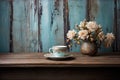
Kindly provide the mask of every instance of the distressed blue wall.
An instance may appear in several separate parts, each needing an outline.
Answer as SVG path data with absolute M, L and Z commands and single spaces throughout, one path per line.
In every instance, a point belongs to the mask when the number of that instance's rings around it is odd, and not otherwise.
M 115 45 L 110 48 L 106 49 L 103 47 L 100 51 L 104 52 L 119 51 L 120 49 L 119 44 L 120 46 L 119 39 L 120 39 L 119 32 L 120 31 L 119 24 L 120 15 L 119 17 L 120 0 L 0 0 L 0 52 L 48 52 L 48 49 L 54 45 L 65 45 L 66 43 L 66 34 L 69 29 L 73 29 L 75 24 L 79 24 L 80 22 L 81 21 L 85 19 L 90 20 L 95 20 L 100 24 L 103 26 L 103 30 L 107 33 L 108 32 L 114 32 L 116 37 L 116 40 L 114 44 Z M 79 52 L 80 50 L 80 46 L 74 45 L 71 51 L 74 52 Z

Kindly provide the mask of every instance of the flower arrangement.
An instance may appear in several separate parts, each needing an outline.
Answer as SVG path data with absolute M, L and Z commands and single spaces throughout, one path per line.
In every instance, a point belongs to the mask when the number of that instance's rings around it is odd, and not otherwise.
M 71 47 L 72 46 L 72 42 L 73 43 L 80 45 L 81 42 L 86 41 L 93 42 L 98 46 L 96 47 L 101 47 L 99 46 L 103 43 L 105 47 L 110 47 L 113 42 L 115 38 L 114 34 L 112 33 L 108 33 L 105 35 L 103 31 L 101 26 L 96 23 L 96 21 L 88 21 L 84 20 L 82 21 L 81 21 L 79 25 L 75 25 L 75 29 L 71 30 L 68 31 L 67 36 L 67 42 L 70 44 L 67 46 Z

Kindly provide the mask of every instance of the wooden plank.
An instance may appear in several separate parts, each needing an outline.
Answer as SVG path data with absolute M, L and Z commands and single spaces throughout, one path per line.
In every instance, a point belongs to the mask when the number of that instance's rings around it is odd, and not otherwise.
M 37 3 L 38 7 L 38 52 L 42 52 L 42 47 L 41 34 L 41 23 L 42 11 L 42 7 L 41 0 L 38 0 L 38 5 Z
M 90 20 L 94 20 L 97 21 L 98 24 L 102 24 L 101 25 L 105 34 L 109 32 L 113 32 L 114 22 L 114 8 L 115 4 L 114 6 L 114 0 L 90 0 L 90 13 L 89 11 L 90 15 L 89 13 Z M 113 51 L 112 48 L 113 47 L 107 48 L 106 48 L 102 46 L 100 50 L 100 52 L 109 52 Z
M 39 47 L 38 44 L 38 0 L 30 0 L 30 5 L 29 10 L 31 10 L 27 12 L 30 12 L 30 25 L 27 27 L 29 27 L 29 31 L 28 31 L 29 33 L 28 36 L 29 34 L 28 38 L 30 42 L 28 42 L 28 47 L 29 45 L 28 51 L 33 52 L 37 52 Z
M 79 24 L 81 20 L 82 22 L 86 17 L 86 0 L 68 0 L 69 12 L 69 19 L 70 25 L 70 29 L 74 29 L 75 24 Z M 73 45 L 72 50 L 70 51 L 75 52 L 80 52 L 80 46 L 77 45 Z
M 65 45 L 68 45 L 67 40 L 67 39 L 66 35 L 69 29 L 70 29 L 69 16 L 68 1 L 69 0 L 64 0 L 63 5 L 64 3 L 63 8 L 64 6 L 63 12 L 64 24 L 64 37 Z
M 10 33 L 10 4 L 8 0 L 0 0 L 0 52 L 9 52 L 9 48 L 10 50 L 9 46 L 10 40 L 10 35 L 9 37 Z
M 49 14 L 51 14 L 49 10 L 51 10 L 51 7 L 49 5 L 50 3 L 48 2 L 52 0 L 41 0 L 41 7 L 42 5 L 41 14 L 41 20 L 39 24 L 40 26 L 40 31 L 41 35 L 40 36 L 42 44 L 42 51 L 44 51 L 48 50 L 49 46 L 50 48 L 49 43 L 50 39 L 49 36 L 50 38 L 49 33 L 48 31 L 51 31 L 49 30 L 50 26 L 49 27 L 50 23 L 50 18 Z M 41 24 L 40 25 L 40 23 L 41 23 Z
M 48 52 L 49 48 L 55 45 L 64 45 L 64 30 L 63 15 L 63 0 L 41 0 L 42 2 L 42 10 L 41 25 L 41 32 L 40 30 L 41 34 L 42 47 L 42 51 L 44 52 Z
M 16 52 L 37 52 L 38 50 L 38 17 L 37 19 L 38 15 L 37 2 L 36 0 L 14 0 L 13 3 L 13 11 L 14 9 L 13 14 L 14 19 L 13 22 L 13 51 Z
M 120 0 L 116 0 L 116 6 L 117 4 L 116 9 L 117 7 L 116 12 L 116 39 L 117 47 L 116 45 L 117 51 L 120 51 Z
M 114 0 L 114 6 L 115 4 L 114 9 L 114 29 L 115 39 L 113 49 L 114 52 L 119 51 L 118 48 L 119 43 L 118 45 L 119 42 L 118 39 L 118 34 L 117 21 L 117 17 L 118 19 L 117 15 L 117 11 L 118 13 L 117 8 L 118 10 L 117 5 L 118 4 L 117 0 Z

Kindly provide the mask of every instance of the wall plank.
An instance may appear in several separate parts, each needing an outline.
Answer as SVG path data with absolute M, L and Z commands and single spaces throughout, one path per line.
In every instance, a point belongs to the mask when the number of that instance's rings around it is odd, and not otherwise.
M 38 17 L 37 19 L 38 15 L 38 11 L 36 3 L 37 3 L 36 0 L 14 0 L 13 3 L 13 11 L 14 9 L 13 14 L 13 48 L 14 52 L 37 52 L 38 50 Z
M 116 45 L 116 50 L 120 52 L 120 0 L 116 0 L 116 6 L 117 4 L 116 8 L 117 7 L 116 11 L 117 9 L 116 13 L 117 11 L 116 16 L 116 34 L 117 38 L 116 36 L 116 41 L 117 47 Z
M 113 32 L 114 22 L 114 0 L 90 0 L 90 11 L 89 9 L 90 13 L 89 11 L 90 15 L 89 13 L 90 20 L 94 20 L 97 21 L 98 24 L 101 24 L 102 27 L 104 32 L 105 32 L 105 34 L 109 32 Z M 112 51 L 112 47 L 109 48 L 101 47 L 100 51 L 103 52 L 111 52 Z
M 10 37 L 10 12 L 9 14 L 10 10 L 10 4 L 8 0 L 0 0 L 0 52 L 9 52 L 10 47 L 9 49 Z
M 69 19 L 70 25 L 70 29 L 74 29 L 75 24 L 79 24 L 81 20 L 82 22 L 86 17 L 86 0 L 70 0 L 68 1 L 69 11 Z M 73 45 L 72 50 L 70 51 L 75 52 L 79 52 L 80 50 L 80 46 L 76 45 Z
M 42 2 L 42 10 L 41 25 L 41 32 L 40 30 L 41 34 L 42 47 L 43 51 L 42 49 L 43 52 L 48 52 L 49 48 L 53 46 L 54 45 L 64 45 L 64 30 L 63 15 L 63 0 L 41 0 Z

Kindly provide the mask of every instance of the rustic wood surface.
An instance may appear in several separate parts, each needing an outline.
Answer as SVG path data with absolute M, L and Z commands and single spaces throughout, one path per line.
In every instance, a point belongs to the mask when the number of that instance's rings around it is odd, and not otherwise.
M 75 58 L 74 60 L 61 61 L 57 61 L 47 60 L 44 56 L 43 58 L 43 53 L 27 53 L 29 54 L 22 53 L 18 54 L 14 53 L 10 53 L 6 54 L 2 53 L 4 54 L 0 54 L 0 80 L 57 80 L 55 79 L 60 80 L 118 80 L 120 79 L 119 74 L 120 76 L 120 53 L 100 53 L 93 57 L 87 56 L 86 55 L 82 55 L 79 53 L 69 53 L 72 54 L 76 57 Z
M 113 66 L 118 67 L 120 67 L 120 57 L 119 53 L 114 53 L 110 54 L 106 53 L 97 54 L 96 56 L 92 56 L 82 55 L 79 53 L 68 53 L 71 54 L 75 57 L 74 58 L 69 60 L 69 59 L 65 61 L 66 60 L 62 61 L 57 61 L 46 59 L 43 55 L 45 54 L 43 53 L 32 53 L 26 54 L 22 53 L 18 54 L 12 53 L 8 53 L 10 54 L 0 54 L 0 67 L 115 67 Z

